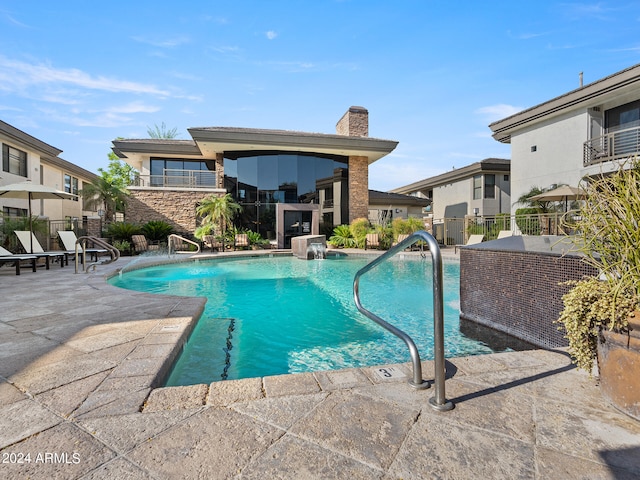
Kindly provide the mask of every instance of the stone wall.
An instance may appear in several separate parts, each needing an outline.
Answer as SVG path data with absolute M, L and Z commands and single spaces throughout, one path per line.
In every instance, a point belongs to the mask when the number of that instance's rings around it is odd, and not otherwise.
M 126 214 L 126 222 L 143 224 L 151 220 L 161 220 L 173 225 L 176 233 L 192 235 L 197 227 L 196 217 L 196 207 L 202 199 L 210 195 L 223 196 L 226 192 L 217 190 L 189 191 L 170 189 L 140 189 L 130 188 L 130 195 L 127 201 Z
M 368 186 L 368 158 L 364 156 L 349 156 L 349 163 L 348 177 L 349 189 L 349 223 L 358 218 L 368 218 L 369 197 Z
M 561 284 L 567 281 L 580 279 L 586 275 L 596 275 L 597 271 L 576 256 L 526 251 L 505 251 L 463 247 L 460 251 L 460 305 L 461 317 L 509 334 L 539 347 L 548 348 L 564 347 L 568 344 L 563 332 L 558 330 L 557 320 L 563 308 L 562 297 L 571 287 Z
M 362 107 L 352 106 L 349 109 L 338 122 L 336 126 L 336 133 L 339 135 L 368 137 L 368 110 Z

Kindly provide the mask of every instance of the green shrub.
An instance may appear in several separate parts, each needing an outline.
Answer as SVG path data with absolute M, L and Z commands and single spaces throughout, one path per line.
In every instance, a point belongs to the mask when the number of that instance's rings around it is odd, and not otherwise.
M 340 225 L 335 227 L 333 231 L 333 235 L 329 238 L 328 243 L 336 247 L 355 248 L 356 242 L 353 236 L 349 225 Z
M 165 241 L 169 235 L 173 233 L 174 229 L 173 226 L 166 222 L 159 220 L 153 220 L 148 222 L 141 227 L 142 233 L 146 236 L 148 240 L 153 241 Z
M 126 222 L 114 222 L 109 224 L 106 230 L 107 236 L 112 238 L 114 242 L 119 241 L 125 240 L 130 242 L 132 235 L 140 234 L 142 229 L 138 225 Z
M 129 241 L 123 240 L 117 240 L 119 241 L 114 241 L 112 245 L 122 253 L 129 254 L 131 251 L 131 245 Z

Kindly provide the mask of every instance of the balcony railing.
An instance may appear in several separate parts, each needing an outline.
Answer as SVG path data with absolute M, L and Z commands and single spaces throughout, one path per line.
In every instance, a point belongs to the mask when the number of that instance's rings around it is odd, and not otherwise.
M 635 127 L 608 133 L 600 137 L 594 138 L 584 143 L 583 156 L 583 165 L 587 166 L 617 159 L 626 158 L 640 153 L 640 127 Z
M 164 169 L 162 175 L 139 175 L 134 182 L 134 186 L 168 188 L 173 187 L 190 188 L 217 188 L 217 179 L 216 172 L 210 171 L 187 170 L 175 169 Z

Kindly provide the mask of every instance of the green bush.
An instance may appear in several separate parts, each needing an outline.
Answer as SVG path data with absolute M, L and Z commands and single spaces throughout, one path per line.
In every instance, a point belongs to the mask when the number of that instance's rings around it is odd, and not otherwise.
M 329 238 L 328 243 L 336 247 L 355 248 L 356 242 L 353 236 L 349 225 L 340 225 L 335 227 L 333 231 L 333 235 Z
M 358 218 L 353 221 L 349 226 L 353 238 L 354 238 L 357 248 L 364 248 L 365 241 L 367 232 L 368 234 L 371 230 L 371 225 L 368 219 L 364 218 Z
M 107 236 L 112 238 L 114 242 L 119 241 L 125 240 L 130 242 L 132 235 L 140 234 L 142 229 L 138 225 L 126 222 L 114 222 L 109 224 L 106 230 Z
M 148 240 L 153 241 L 166 241 L 167 237 L 172 234 L 174 230 L 173 226 L 166 222 L 159 220 L 153 220 L 148 222 L 141 227 L 142 233 L 146 236 Z
M 249 241 L 249 244 L 257 246 L 262 247 L 268 244 L 269 243 L 260 233 L 252 231 L 246 231 L 247 236 Z

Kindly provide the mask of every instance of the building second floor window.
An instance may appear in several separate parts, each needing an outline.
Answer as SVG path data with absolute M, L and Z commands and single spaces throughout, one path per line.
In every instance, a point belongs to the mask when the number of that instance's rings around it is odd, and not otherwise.
M 27 177 L 27 156 L 26 152 L 17 149 L 3 143 L 2 148 L 2 167 L 3 171 L 12 174 Z
M 27 209 L 16 208 L 12 207 L 5 207 L 7 206 L 3 207 L 3 214 L 5 218 L 14 218 L 27 217 L 28 213 Z
M 78 195 L 78 187 L 79 183 L 77 178 L 67 174 L 64 174 L 64 191 L 71 194 Z M 78 201 L 78 197 L 76 197 L 72 200 Z
M 484 174 L 484 199 L 491 199 L 495 198 L 495 174 Z
M 481 175 L 477 175 L 473 177 L 473 199 L 476 200 L 482 199 L 482 177 Z

